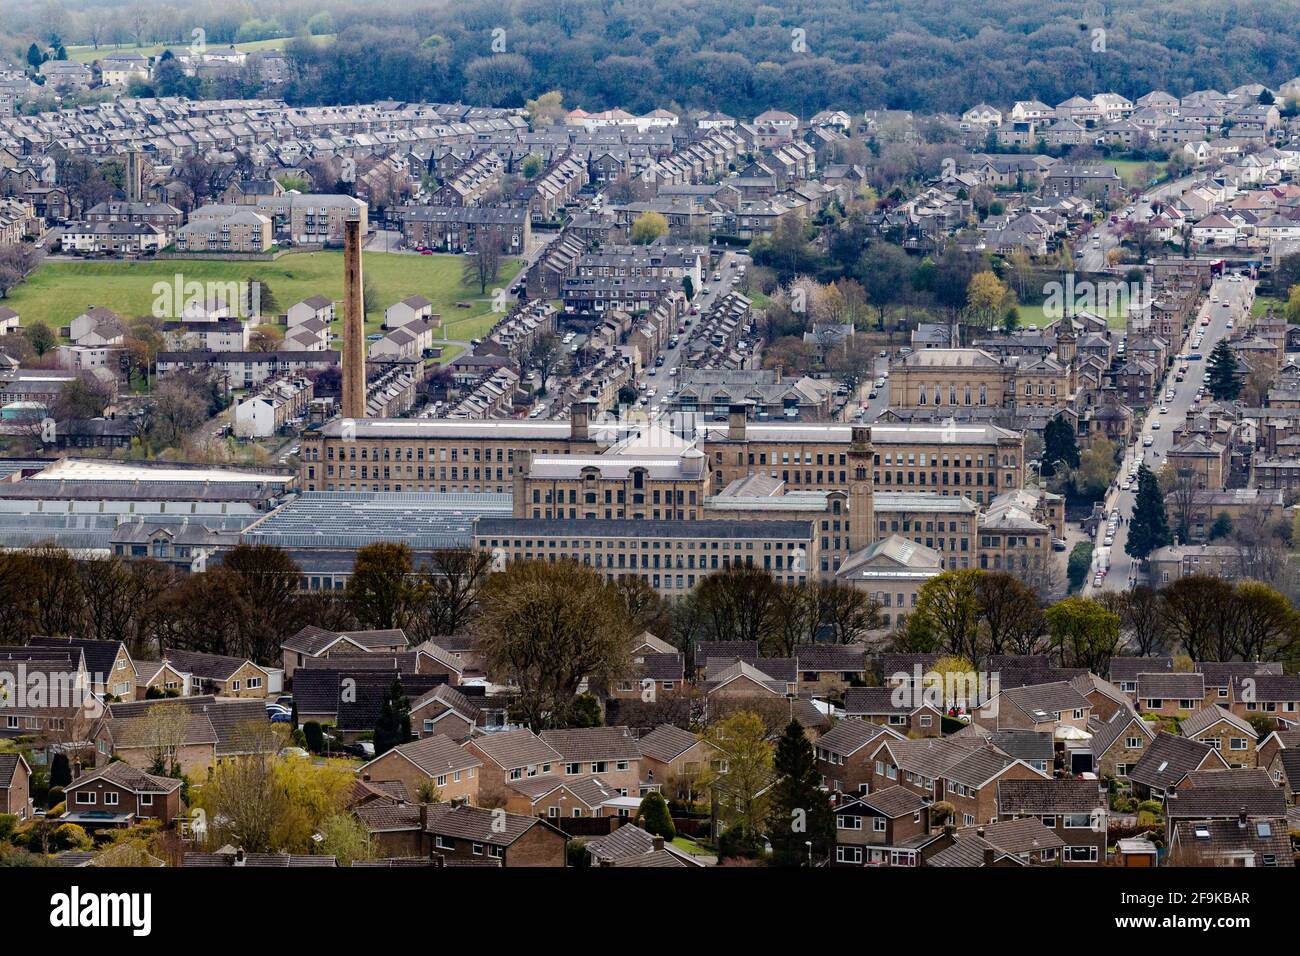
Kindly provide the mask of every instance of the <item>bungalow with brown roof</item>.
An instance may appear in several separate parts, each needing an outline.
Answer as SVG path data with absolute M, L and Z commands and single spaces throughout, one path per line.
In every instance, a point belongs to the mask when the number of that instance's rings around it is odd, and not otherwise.
M 190 675 L 190 683 L 192 692 L 213 694 L 224 697 L 266 698 L 270 676 L 267 670 L 246 658 L 171 649 L 164 648 L 162 657 L 175 671 Z

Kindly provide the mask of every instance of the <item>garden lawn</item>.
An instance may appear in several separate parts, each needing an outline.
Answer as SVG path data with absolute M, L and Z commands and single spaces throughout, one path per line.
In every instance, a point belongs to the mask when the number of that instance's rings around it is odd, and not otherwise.
M 173 284 L 179 274 L 184 282 L 221 283 L 253 280 L 262 282 L 274 295 L 279 313 L 309 296 L 320 294 L 339 302 L 343 294 L 343 263 L 341 250 L 288 254 L 274 261 L 235 261 L 211 259 L 187 259 L 83 262 L 48 261 L 3 301 L 20 315 L 23 326 L 42 320 L 54 329 L 65 326 L 92 304 L 111 309 L 127 319 L 153 313 L 155 283 Z M 450 339 L 480 338 L 501 316 L 492 311 L 492 286 L 507 287 L 520 270 L 520 259 L 504 259 L 497 282 L 490 285 L 484 296 L 476 283 L 467 285 L 462 282 L 464 258 L 450 255 L 417 256 L 409 254 L 364 252 L 363 273 L 378 290 L 378 307 L 366 315 L 366 334 L 378 333 L 386 306 L 415 293 L 427 297 L 449 327 Z M 341 336 L 341 308 L 333 331 Z M 456 302 L 471 302 L 470 309 L 457 308 Z
M 1149 183 L 1147 178 L 1143 174 L 1143 170 L 1149 165 L 1155 169 L 1157 177 L 1163 176 L 1168 163 L 1158 162 L 1149 163 L 1145 161 L 1115 159 L 1104 161 L 1115 169 L 1127 187 L 1146 187 Z

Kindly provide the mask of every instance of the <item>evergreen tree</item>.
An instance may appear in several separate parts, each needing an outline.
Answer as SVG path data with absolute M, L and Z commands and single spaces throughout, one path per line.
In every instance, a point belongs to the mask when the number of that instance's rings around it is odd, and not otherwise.
M 1055 476 L 1058 463 L 1063 463 L 1072 468 L 1077 468 L 1080 463 L 1080 455 L 1074 429 L 1064 418 L 1058 416 L 1050 421 L 1044 429 L 1044 445 L 1040 473 L 1045 477 Z
M 72 780 L 71 766 L 65 753 L 56 753 L 52 760 L 49 775 L 49 787 L 65 788 Z
M 1227 537 L 1232 534 L 1233 528 L 1233 524 L 1230 516 L 1225 512 L 1221 512 L 1216 519 L 1209 532 L 1209 540 L 1215 540 Z
M 676 833 L 666 800 L 659 792 L 651 791 L 643 799 L 638 810 L 636 821 L 639 826 L 650 834 L 662 837 L 667 843 L 675 839 Z
M 375 726 L 373 741 L 376 757 L 392 749 L 411 740 L 411 725 L 409 703 L 402 689 L 400 681 L 395 681 L 384 697 Z
M 39 72 L 39 69 L 44 60 L 44 57 L 36 43 L 34 41 L 29 47 L 26 57 L 27 61 L 34 71 Z
M 834 841 L 834 820 L 827 794 L 820 789 L 821 780 L 815 762 L 813 749 L 798 721 L 790 721 L 778 742 L 774 760 L 774 769 L 778 778 L 773 790 L 773 800 L 768 830 L 773 850 L 773 863 L 780 866 L 805 866 L 808 859 L 807 842 L 811 841 L 813 857 L 826 858 Z
M 1124 552 L 1136 560 L 1145 560 L 1153 550 L 1170 544 L 1172 540 L 1164 499 L 1155 474 L 1144 464 L 1139 467 L 1137 497 L 1130 523 Z
M 1226 340 L 1220 340 L 1212 352 L 1209 363 L 1209 371 L 1208 390 L 1216 400 L 1231 400 L 1237 398 L 1242 389 L 1242 383 L 1238 374 L 1238 365 L 1236 357 Z

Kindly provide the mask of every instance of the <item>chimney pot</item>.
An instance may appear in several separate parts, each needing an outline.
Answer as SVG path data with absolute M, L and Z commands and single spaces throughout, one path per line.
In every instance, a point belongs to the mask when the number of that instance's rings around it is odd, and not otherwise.
M 986 846 L 984 850 L 984 866 L 991 866 L 994 864 L 995 856 L 995 852 L 992 846 Z
M 660 851 L 664 849 L 664 840 L 662 836 L 655 836 L 653 840 L 653 849 L 656 851 Z

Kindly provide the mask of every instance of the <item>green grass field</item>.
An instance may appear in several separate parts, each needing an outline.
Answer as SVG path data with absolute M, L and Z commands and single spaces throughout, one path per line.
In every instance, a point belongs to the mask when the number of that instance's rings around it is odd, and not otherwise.
M 1279 313 L 1282 311 L 1286 303 L 1284 301 L 1266 296 L 1258 296 L 1253 302 L 1251 311 L 1253 316 L 1261 316 L 1265 315 L 1269 312 L 1270 308 Z
M 129 45 L 118 47 L 108 44 L 101 44 L 98 49 L 89 45 L 66 46 L 69 59 L 85 63 L 90 63 L 110 54 L 135 52 L 147 57 L 160 55 L 165 49 L 188 47 L 190 40 L 167 44 L 156 44 L 137 47 Z M 233 44 L 237 49 L 244 52 L 253 52 L 258 50 L 283 49 L 291 38 L 277 38 Z M 318 43 L 331 43 L 335 35 L 320 35 L 311 38 Z M 225 46 L 214 43 L 210 46 Z
M 1168 163 L 1131 160 L 1106 160 L 1105 162 L 1113 167 L 1127 186 L 1132 187 L 1147 185 L 1147 179 L 1143 174 L 1143 170 L 1148 166 L 1154 167 L 1157 171 L 1157 176 L 1163 176 Z
M 1046 317 L 1043 306 L 1023 305 L 1018 305 L 1017 309 L 1020 319 L 1020 328 L 1024 329 L 1031 325 L 1036 325 L 1040 330 L 1055 320 L 1056 316 Z M 1121 313 L 1114 312 L 1106 317 L 1109 327 L 1113 329 L 1122 330 L 1126 328 L 1126 317 Z
M 236 282 L 250 280 L 262 282 L 272 292 L 281 313 L 300 300 L 319 293 L 339 302 L 343 294 L 342 251 L 324 251 L 287 255 L 275 261 L 248 262 L 200 259 L 155 260 L 127 262 L 47 262 L 5 299 L 6 305 L 19 313 L 23 325 L 41 321 L 56 329 L 67 325 L 90 305 L 106 307 L 127 318 L 153 314 L 156 283 L 173 284 L 179 274 L 185 282 Z M 463 258 L 449 255 L 419 256 L 406 254 L 367 252 L 363 254 L 363 272 L 378 288 L 379 307 L 366 315 L 366 334 L 377 332 L 387 306 L 404 297 L 419 294 L 431 300 L 448 330 L 445 339 L 480 338 L 500 316 L 491 309 L 491 284 L 485 297 L 476 285 L 462 284 Z M 504 259 L 497 285 L 506 288 L 522 265 L 518 259 Z M 456 302 L 471 302 L 469 309 L 457 308 Z M 341 317 L 334 330 L 341 333 Z

